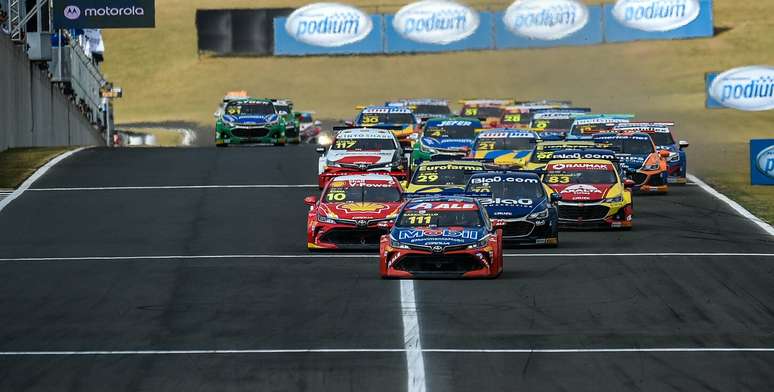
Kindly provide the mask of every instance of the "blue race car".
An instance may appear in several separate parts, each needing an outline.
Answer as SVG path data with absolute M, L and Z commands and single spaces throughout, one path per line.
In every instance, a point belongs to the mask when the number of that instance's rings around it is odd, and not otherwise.
M 667 179 L 669 184 L 685 184 L 687 181 L 687 158 L 685 150 L 690 144 L 686 141 L 682 140 L 676 142 L 671 131 L 671 127 L 676 125 L 672 122 L 653 123 L 638 122 L 636 123 L 630 123 L 618 124 L 613 131 L 634 131 L 646 133 L 651 137 L 658 150 L 668 151 L 670 155 L 666 158 L 668 166 L 668 177 Z
M 503 240 L 504 244 L 525 245 L 543 245 L 555 248 L 558 244 L 558 214 L 554 203 L 559 201 L 559 195 L 555 193 L 548 196 L 540 178 L 537 174 L 529 172 L 488 172 L 475 174 L 469 179 L 465 192 L 470 195 L 481 194 L 479 200 L 486 210 L 489 216 L 497 226 L 503 227 Z
M 482 128 L 482 122 L 475 118 L 459 117 L 450 117 L 452 118 L 435 119 L 431 119 L 427 121 L 423 129 L 422 135 L 415 144 L 412 154 L 412 167 L 415 167 L 424 161 L 429 160 L 462 158 L 467 155 L 471 148 L 476 135 L 476 130 Z
M 496 166 L 511 169 L 522 169 L 527 163 L 532 151 L 536 144 L 538 137 L 534 132 L 509 129 L 493 129 L 479 133 L 474 142 L 473 150 L 470 155 L 471 158 L 491 163 Z

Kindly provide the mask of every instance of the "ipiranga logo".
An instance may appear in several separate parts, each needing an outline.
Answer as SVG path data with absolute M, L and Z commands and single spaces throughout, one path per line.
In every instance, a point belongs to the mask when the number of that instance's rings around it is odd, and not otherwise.
M 335 3 L 314 3 L 295 10 L 288 18 L 284 27 L 289 35 L 297 40 L 310 45 L 325 47 L 337 47 L 357 42 L 367 37 L 374 26 L 369 15 L 354 7 L 348 5 Z
M 692 22 L 698 17 L 701 7 L 698 0 L 618 0 L 615 5 L 612 11 L 613 16 L 622 24 L 631 28 L 651 32 L 661 32 L 673 30 L 684 26 Z
M 771 178 L 774 178 L 774 145 L 763 150 L 758 154 L 756 158 L 757 168 L 761 173 Z
M 556 40 L 564 38 L 582 29 L 588 23 L 589 15 L 588 8 L 583 4 L 575 0 L 517 0 L 509 6 L 503 18 L 503 22 L 512 33 L 533 39 L 548 40 Z
M 476 31 L 480 23 L 478 13 L 471 8 L 453 1 L 441 0 L 426 0 L 413 3 L 403 7 L 395 15 L 393 22 L 393 27 L 402 37 L 416 42 L 445 45 L 467 38 Z
M 768 66 L 749 66 L 729 70 L 720 74 L 715 78 L 710 87 L 710 96 L 723 105 L 727 107 L 745 111 L 761 111 L 774 109 L 774 67 Z

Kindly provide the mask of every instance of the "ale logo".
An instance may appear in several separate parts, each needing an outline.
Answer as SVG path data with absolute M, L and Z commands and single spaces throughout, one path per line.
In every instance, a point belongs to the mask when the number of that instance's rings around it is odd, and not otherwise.
M 768 66 L 749 66 L 729 70 L 718 75 L 710 86 L 710 96 L 724 106 L 742 111 L 761 111 L 774 109 L 774 67 Z
M 699 15 L 701 8 L 698 0 L 618 0 L 613 8 L 612 13 L 616 20 L 625 26 L 635 29 L 650 32 L 662 32 L 674 30 L 690 23 L 696 19 Z
M 311 45 L 323 47 L 337 47 L 361 41 L 368 36 L 373 27 L 371 17 L 358 9 L 349 5 L 334 3 L 313 3 L 300 8 L 290 14 L 285 24 L 285 28 L 289 35 L 301 42 Z
M 79 7 L 74 5 L 69 5 L 64 8 L 64 15 L 67 19 L 72 20 L 74 20 L 78 19 L 81 15 L 81 11 Z
M 532 39 L 547 40 L 558 40 L 566 37 L 582 29 L 587 25 L 589 18 L 588 8 L 577 0 L 517 0 L 508 7 L 503 18 L 504 24 L 512 33 Z
M 393 28 L 403 37 L 409 40 L 422 43 L 446 45 L 466 38 L 473 34 L 478 28 L 480 23 L 478 13 L 471 8 L 453 1 L 439 0 L 426 0 L 413 3 L 403 7 L 396 14 L 393 20 Z
M 774 178 L 774 145 L 772 145 L 763 150 L 757 155 L 756 160 L 757 168 L 761 173 L 770 178 Z

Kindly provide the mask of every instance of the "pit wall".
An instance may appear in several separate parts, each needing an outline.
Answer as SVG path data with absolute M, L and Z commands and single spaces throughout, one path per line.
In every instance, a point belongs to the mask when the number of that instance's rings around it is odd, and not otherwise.
M 47 70 L 41 68 L 35 63 L 30 62 L 22 46 L 14 45 L 6 35 L 0 33 L 0 151 L 15 147 L 32 147 L 78 145 L 105 145 L 104 140 L 68 96 L 64 95 L 49 79 Z

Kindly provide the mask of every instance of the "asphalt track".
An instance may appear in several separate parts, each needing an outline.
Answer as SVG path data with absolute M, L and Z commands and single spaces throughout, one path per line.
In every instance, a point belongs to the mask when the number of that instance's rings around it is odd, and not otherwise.
M 378 279 L 376 257 L 349 253 L 309 254 L 305 248 L 303 196 L 316 193 L 316 188 L 295 186 L 316 183 L 316 155 L 310 145 L 279 148 L 85 150 L 59 163 L 0 213 L 0 391 L 404 391 L 514 391 L 773 391 L 774 385 L 774 238 L 698 187 L 674 187 L 668 196 L 635 197 L 635 229 L 630 232 L 562 232 L 559 249 L 510 249 L 502 278 L 489 281 L 415 281 L 413 287 L 425 378 L 409 387 L 404 325 L 409 315 L 401 282 Z

